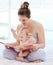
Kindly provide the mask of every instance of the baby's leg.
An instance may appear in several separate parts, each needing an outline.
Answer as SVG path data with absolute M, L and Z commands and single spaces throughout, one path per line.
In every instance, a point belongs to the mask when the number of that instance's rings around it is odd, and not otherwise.
M 22 57 L 26 57 L 30 52 L 27 50 L 25 50 L 22 52 L 23 53 L 19 55 Z
M 16 60 L 21 61 L 25 60 L 24 59 L 24 57 L 26 57 L 29 53 L 29 51 L 27 50 L 23 51 L 25 52 L 21 51 L 20 50 L 18 57 L 17 55 Z
M 20 50 L 19 55 L 20 57 L 24 57 L 22 56 L 23 52 L 24 51 Z
M 16 59 L 16 60 L 21 61 L 25 60 L 24 59 L 24 57 L 22 55 L 22 51 L 20 51 L 17 56 Z
M 24 59 L 23 57 L 19 56 L 18 57 L 17 55 L 16 60 L 21 61 L 25 60 Z

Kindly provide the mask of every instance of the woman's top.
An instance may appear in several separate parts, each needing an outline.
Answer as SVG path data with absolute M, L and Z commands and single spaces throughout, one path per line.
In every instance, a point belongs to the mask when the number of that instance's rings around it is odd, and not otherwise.
M 36 29 L 37 27 L 37 22 L 35 22 L 34 33 L 33 31 L 33 36 L 35 39 L 37 44 L 38 42 L 39 44 L 38 34 Z

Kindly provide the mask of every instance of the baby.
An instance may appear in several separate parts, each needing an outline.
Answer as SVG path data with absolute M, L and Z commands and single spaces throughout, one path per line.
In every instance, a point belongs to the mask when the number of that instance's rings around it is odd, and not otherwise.
M 35 45 L 36 41 L 30 32 L 25 31 L 27 30 L 22 30 L 21 34 L 19 36 L 19 41 L 20 45 L 16 46 L 15 49 L 18 53 L 19 52 L 18 56 L 15 58 L 18 60 L 23 60 L 24 58 L 25 57 L 31 52 L 33 51 L 32 47 L 34 43 Z

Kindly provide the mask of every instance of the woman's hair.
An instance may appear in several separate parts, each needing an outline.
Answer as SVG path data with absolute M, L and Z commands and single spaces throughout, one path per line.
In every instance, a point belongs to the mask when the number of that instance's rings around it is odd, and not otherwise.
M 18 11 L 18 15 L 23 15 L 29 18 L 30 18 L 30 13 L 31 15 L 30 9 L 27 7 L 29 7 L 29 3 L 28 2 L 24 2 L 21 6 Z

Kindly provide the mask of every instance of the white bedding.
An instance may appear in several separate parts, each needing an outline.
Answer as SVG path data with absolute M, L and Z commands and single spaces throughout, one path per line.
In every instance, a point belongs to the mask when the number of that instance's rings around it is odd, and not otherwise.
M 50 58 L 45 61 L 46 62 L 37 63 L 33 62 L 35 63 L 29 63 L 21 62 L 13 60 L 9 60 L 2 58 L 0 58 L 0 65 L 30 65 L 28 64 L 33 65 L 53 65 L 53 58 Z
M 28 64 L 33 65 L 53 65 L 53 49 L 52 51 L 53 47 L 53 35 L 52 37 L 53 33 L 48 33 L 50 34 L 47 33 L 45 34 L 46 38 L 46 45 L 45 52 L 46 50 L 47 60 L 45 62 L 37 63 L 28 63 L 20 62 L 13 60 L 8 60 L 2 57 L 3 53 L 2 55 L 4 48 L 4 46 L 2 45 L 0 45 L 0 65 L 30 65 Z

